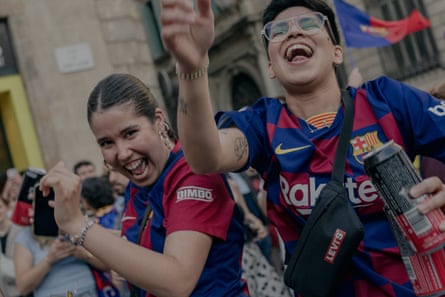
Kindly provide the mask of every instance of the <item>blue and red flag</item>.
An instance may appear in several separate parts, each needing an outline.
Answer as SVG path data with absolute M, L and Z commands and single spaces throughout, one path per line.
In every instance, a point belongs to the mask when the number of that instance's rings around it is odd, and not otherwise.
M 427 18 L 423 17 L 419 11 L 414 9 L 408 17 L 397 21 L 388 21 L 382 20 L 372 17 L 353 6 L 341 0 L 334 0 L 338 19 L 344 35 L 346 46 L 358 48 L 375 47 L 381 47 L 393 44 L 401 40 L 407 35 L 424 29 L 430 27 L 430 22 Z

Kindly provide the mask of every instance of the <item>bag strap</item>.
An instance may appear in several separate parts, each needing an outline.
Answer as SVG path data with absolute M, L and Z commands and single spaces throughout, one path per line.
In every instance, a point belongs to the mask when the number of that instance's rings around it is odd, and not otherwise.
M 136 243 L 137 244 L 139 245 L 140 243 L 143 231 L 147 225 L 149 216 L 151 212 L 152 208 L 150 204 L 149 199 L 147 199 L 147 207 L 146 207 L 142 221 L 138 231 L 138 235 Z M 180 152 L 174 149 L 170 154 L 165 166 L 165 168 L 169 167 L 177 157 L 180 153 Z
M 331 176 L 331 180 L 343 186 L 344 182 L 344 173 L 346 162 L 347 151 L 349 142 L 352 134 L 353 114 L 354 114 L 352 98 L 348 91 L 342 88 L 341 93 L 341 99 L 344 105 L 344 116 L 343 121 L 336 152 L 334 160 L 333 169 Z M 301 216 L 295 216 L 302 226 L 306 225 L 306 220 Z M 293 213 L 289 211 L 292 214 Z
M 143 232 L 148 222 L 149 217 L 152 210 L 149 200 L 147 200 L 148 202 L 146 209 L 145 209 L 141 224 L 138 231 L 138 235 L 136 243 L 137 244 L 139 245 L 142 237 Z M 140 288 L 130 284 L 130 297 L 140 297 L 142 292 Z M 176 158 L 179 154 L 179 151 L 173 151 L 170 155 L 165 166 L 165 168 L 166 168 L 172 164 L 172 163 Z
M 141 224 L 139 228 L 138 233 L 136 244 L 140 245 L 141 238 L 144 230 L 148 222 L 148 219 L 152 209 L 150 203 L 148 202 L 147 206 L 144 212 L 144 216 L 143 216 Z M 130 284 L 130 297 L 140 297 L 141 295 L 141 289 L 138 287 L 137 287 L 132 284 Z
M 352 100 L 351 96 L 347 90 L 342 90 L 342 99 L 344 106 L 345 110 L 344 114 L 344 118 L 335 156 L 333 169 L 331 179 L 343 184 L 347 152 L 348 148 L 348 144 L 352 134 L 353 114 L 354 114 Z
M 333 170 L 331 176 L 331 180 L 343 185 L 344 181 L 344 175 L 348 145 L 350 139 L 352 134 L 353 114 L 354 114 L 353 105 L 352 99 L 348 91 L 343 89 L 341 92 L 341 99 L 344 105 L 344 117 L 342 125 L 342 129 L 340 133 L 339 140 L 334 160 Z M 296 217 L 303 227 L 306 225 L 306 220 L 300 216 Z M 285 262 L 288 262 L 289 258 L 289 254 L 286 252 L 286 256 Z
M 152 209 L 150 204 L 148 200 L 148 202 L 147 207 L 146 207 L 142 221 L 138 231 L 138 235 L 137 239 L 136 244 L 140 244 L 141 239 L 143 231 L 145 228 L 148 222 L 148 219 Z

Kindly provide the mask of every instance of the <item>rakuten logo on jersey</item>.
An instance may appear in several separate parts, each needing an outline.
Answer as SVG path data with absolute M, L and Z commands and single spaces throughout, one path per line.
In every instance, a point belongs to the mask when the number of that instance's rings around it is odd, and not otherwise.
M 433 107 L 430 107 L 428 110 L 434 114 L 438 116 L 445 116 L 445 101 L 442 101 L 441 104 L 437 105 Z
M 309 177 L 309 184 L 296 184 L 290 185 L 288 181 L 282 176 L 280 176 L 280 180 L 281 192 L 286 203 L 290 206 L 296 207 L 301 214 L 306 215 L 311 213 L 310 208 L 314 206 L 316 198 L 318 197 L 321 191 L 326 184 L 324 183 L 317 184 L 315 177 Z M 363 182 L 359 183 L 354 182 L 352 178 L 348 177 L 344 185 L 349 199 L 354 205 L 361 206 L 365 206 L 376 200 L 379 196 L 376 189 L 370 180 L 364 180 Z
M 182 187 L 177 190 L 177 202 L 179 202 L 185 200 L 197 200 L 207 202 L 212 202 L 213 200 L 212 189 L 203 188 L 201 187 L 190 186 L 188 187 Z

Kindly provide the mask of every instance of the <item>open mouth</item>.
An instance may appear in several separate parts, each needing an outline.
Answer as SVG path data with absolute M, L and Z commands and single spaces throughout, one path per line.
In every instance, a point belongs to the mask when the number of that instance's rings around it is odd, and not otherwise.
M 285 58 L 290 62 L 298 60 L 300 58 L 308 58 L 312 57 L 313 53 L 313 50 L 309 47 L 303 44 L 294 44 L 287 48 L 287 49 L 285 53 Z
M 130 173 L 135 176 L 136 176 L 140 175 L 144 173 L 147 166 L 147 160 L 145 159 L 140 159 L 133 161 L 125 166 L 124 168 Z

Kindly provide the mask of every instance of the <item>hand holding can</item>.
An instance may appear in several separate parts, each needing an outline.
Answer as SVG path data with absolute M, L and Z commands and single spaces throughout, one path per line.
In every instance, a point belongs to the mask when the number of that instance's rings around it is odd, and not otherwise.
M 439 209 L 432 210 L 425 214 L 419 211 L 417 204 L 425 200 L 431 199 L 431 195 L 424 195 L 420 198 L 414 199 L 410 196 L 409 191 L 411 187 L 421 182 L 421 178 L 411 161 L 401 147 L 391 141 L 369 153 L 364 159 L 366 171 L 379 192 L 386 205 L 391 211 L 397 224 L 409 241 L 411 241 L 417 253 L 430 253 L 439 249 L 445 245 L 445 234 L 438 229 L 441 222 L 445 221 L 445 214 Z

